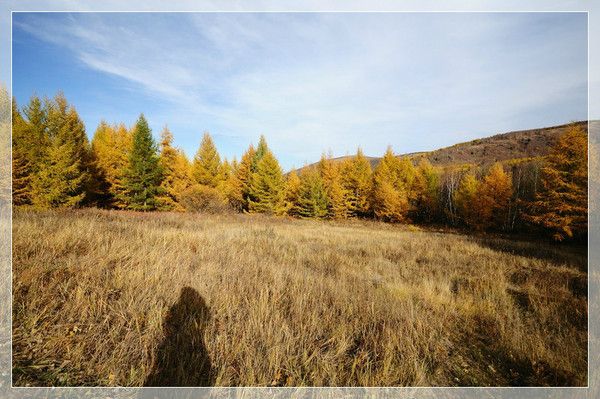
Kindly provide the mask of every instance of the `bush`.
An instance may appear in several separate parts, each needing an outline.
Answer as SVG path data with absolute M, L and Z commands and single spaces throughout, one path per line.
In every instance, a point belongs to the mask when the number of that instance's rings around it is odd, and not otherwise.
M 180 199 L 180 201 L 184 208 L 189 212 L 218 213 L 223 213 L 231 210 L 223 194 L 218 189 L 203 185 L 197 184 L 191 186 L 182 192 Z

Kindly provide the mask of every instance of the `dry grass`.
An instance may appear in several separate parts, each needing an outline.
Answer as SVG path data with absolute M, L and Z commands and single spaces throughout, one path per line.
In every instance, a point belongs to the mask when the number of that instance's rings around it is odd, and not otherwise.
M 585 385 L 587 374 L 587 285 L 586 256 L 573 249 L 433 232 L 369 222 L 331 223 L 233 215 L 148 214 L 87 210 L 63 213 L 16 212 L 13 223 L 13 368 L 15 385 L 182 385 L 259 386 L 263 385 L 360 386 L 499 385 Z

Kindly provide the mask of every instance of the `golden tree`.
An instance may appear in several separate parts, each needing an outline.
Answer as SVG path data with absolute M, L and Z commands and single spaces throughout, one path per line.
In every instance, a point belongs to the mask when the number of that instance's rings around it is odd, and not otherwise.
M 12 105 L 12 198 L 14 206 L 26 205 L 31 203 L 31 191 L 32 165 L 33 161 L 29 159 L 29 151 L 27 139 L 28 130 L 26 121 L 22 117 L 15 100 L 13 98 Z
M 407 220 L 409 208 L 409 188 L 415 175 L 407 164 L 408 160 L 401 160 L 393 154 L 391 147 L 388 147 L 386 152 L 375 169 L 373 176 L 373 189 L 371 201 L 375 216 L 379 219 L 392 222 L 403 222 Z
M 414 212 L 417 219 L 424 222 L 432 222 L 438 218 L 441 212 L 440 199 L 440 176 L 436 170 L 426 158 L 421 159 L 417 168 L 414 186 L 414 197 L 415 207 Z
M 354 157 L 344 160 L 341 166 L 342 183 L 343 187 L 347 192 L 346 199 L 346 205 L 349 215 L 355 217 L 365 217 L 369 216 L 371 211 L 370 206 L 370 198 L 372 187 L 372 183 L 371 176 L 372 172 L 370 164 L 359 147 L 357 153 Z
M 32 203 L 38 208 L 71 207 L 80 205 L 85 198 L 90 176 L 89 171 L 89 145 L 83 124 L 74 107 L 68 105 L 63 95 L 59 93 L 53 100 L 46 100 L 46 120 L 50 145 L 45 150 L 37 173 L 33 176 L 31 184 Z
M 300 188 L 299 186 L 297 201 L 294 207 L 296 215 L 305 218 L 323 218 L 327 216 L 328 212 L 328 201 L 326 189 L 321 175 L 317 169 L 313 167 L 308 167 L 303 170 L 300 176 Z
M 239 163 L 237 163 L 229 181 L 226 195 L 233 208 L 240 211 L 248 211 L 251 192 L 251 187 L 253 172 L 252 166 L 255 155 L 255 150 L 253 145 L 250 145 L 247 151 L 243 155 Z
M 268 148 L 256 166 L 256 171 L 252 176 L 250 189 L 249 212 L 274 214 L 279 215 L 285 213 L 284 194 L 285 196 L 285 182 L 281 168 L 277 160 L 271 151 Z
M 542 169 L 542 189 L 534 202 L 530 205 L 528 213 L 525 218 L 535 224 L 543 227 L 551 231 L 555 240 L 559 241 L 569 238 L 576 238 L 587 234 L 587 223 L 588 215 L 587 211 L 588 201 L 587 191 L 588 185 L 587 175 L 588 157 L 588 150 L 587 135 L 581 126 L 571 125 L 559 139 L 547 157 L 545 165 Z
M 92 161 L 95 174 L 97 180 L 96 189 L 96 194 L 99 198 L 101 204 L 122 209 L 126 207 L 125 202 L 120 198 L 124 195 L 125 189 L 124 184 L 125 172 L 129 164 L 129 157 L 132 141 L 132 136 L 130 131 L 122 124 L 115 126 L 110 126 L 106 122 L 101 121 L 93 136 L 91 144 Z
M 167 210 L 184 211 L 185 209 L 181 203 L 181 195 L 192 183 L 190 164 L 183 151 L 173 146 L 173 135 L 166 126 L 161 133 L 160 152 L 160 163 L 163 173 L 163 179 L 161 184 L 162 192 L 159 198 L 160 202 L 160 209 Z
M 214 188 L 218 186 L 222 180 L 221 169 L 221 160 L 213 141 L 209 133 L 205 131 L 200 146 L 194 158 L 193 165 L 193 176 L 196 183 Z
M 469 172 L 461 179 L 457 190 L 453 194 L 453 199 L 458 215 L 467 226 L 480 230 L 483 226 L 480 222 L 478 211 L 475 206 L 479 195 L 480 183 L 472 172 Z
M 299 216 L 298 208 L 301 183 L 301 181 L 296 171 L 297 170 L 293 170 L 287 175 L 286 182 L 285 195 L 284 206 L 286 213 L 292 216 Z
M 342 184 L 342 178 L 339 164 L 334 162 L 331 155 L 327 156 L 323 154 L 317 166 L 324 184 L 327 196 L 327 217 L 334 219 L 348 218 L 348 208 L 346 198 L 348 194 Z
M 472 205 L 478 214 L 480 228 L 485 229 L 493 228 L 494 229 L 501 229 L 507 226 L 510 202 L 512 195 L 512 185 L 511 176 L 504 171 L 504 169 L 500 163 L 495 163 L 483 180 L 480 186 L 479 195 L 479 199 Z

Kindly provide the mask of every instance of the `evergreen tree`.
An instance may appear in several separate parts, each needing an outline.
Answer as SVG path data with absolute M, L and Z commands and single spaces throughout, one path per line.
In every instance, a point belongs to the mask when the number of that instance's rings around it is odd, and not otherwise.
M 268 148 L 256 166 L 256 172 L 252 175 L 250 191 L 249 208 L 249 212 L 256 212 L 274 214 L 279 215 L 285 212 L 284 202 L 285 188 L 285 183 L 281 169 L 277 160 Z
M 588 222 L 588 215 L 587 211 L 588 199 L 587 192 L 588 186 L 587 173 L 588 161 L 587 157 L 588 149 L 587 134 L 582 128 L 573 124 L 559 139 L 546 159 L 545 165 L 542 169 L 542 188 L 534 202 L 530 205 L 526 219 L 536 225 L 541 226 L 551 231 L 555 240 L 560 241 L 570 238 L 586 237 Z
M 162 172 L 159 161 L 156 145 L 152 137 L 151 131 L 143 114 L 141 114 L 137 122 L 133 133 L 132 142 L 132 147 L 129 159 L 129 164 L 125 176 L 125 192 L 122 197 L 129 209 L 145 211 L 156 209 L 159 204 L 157 197 L 162 191 L 160 185 L 162 181 Z
M 295 207 L 295 214 L 301 217 L 308 218 L 323 218 L 327 216 L 328 210 L 328 202 L 326 190 L 320 173 L 315 168 L 311 167 L 303 169 L 300 179 L 300 184 L 297 203 Z
M 194 158 L 193 167 L 193 176 L 196 183 L 215 188 L 219 185 L 222 180 L 221 171 L 221 160 L 210 134 L 207 131 L 203 136 L 199 149 Z
M 364 155 L 361 149 L 359 148 L 356 155 L 352 158 L 344 161 L 342 165 L 342 184 L 347 193 L 346 200 L 346 205 L 349 215 L 355 217 L 365 217 L 369 216 L 371 212 L 370 205 L 370 197 L 372 189 L 371 170 L 371 165 Z

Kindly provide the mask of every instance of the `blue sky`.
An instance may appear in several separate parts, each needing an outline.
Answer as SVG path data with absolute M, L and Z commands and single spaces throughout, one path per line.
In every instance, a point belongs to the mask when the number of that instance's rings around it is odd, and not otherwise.
M 141 111 L 146 115 L 156 136 L 166 123 L 174 133 L 176 143 L 192 157 L 205 130 L 212 134 L 222 155 L 238 156 L 263 133 L 285 169 L 315 161 L 323 151 L 331 150 L 335 156 L 353 153 L 360 144 L 367 155 L 381 155 L 389 144 L 399 153 L 427 150 L 511 130 L 540 127 L 587 119 L 587 14 L 578 13 L 140 13 L 14 13 L 13 18 L 13 93 L 21 105 L 33 94 L 51 96 L 61 89 L 83 118 L 90 137 L 101 119 L 132 125 Z

